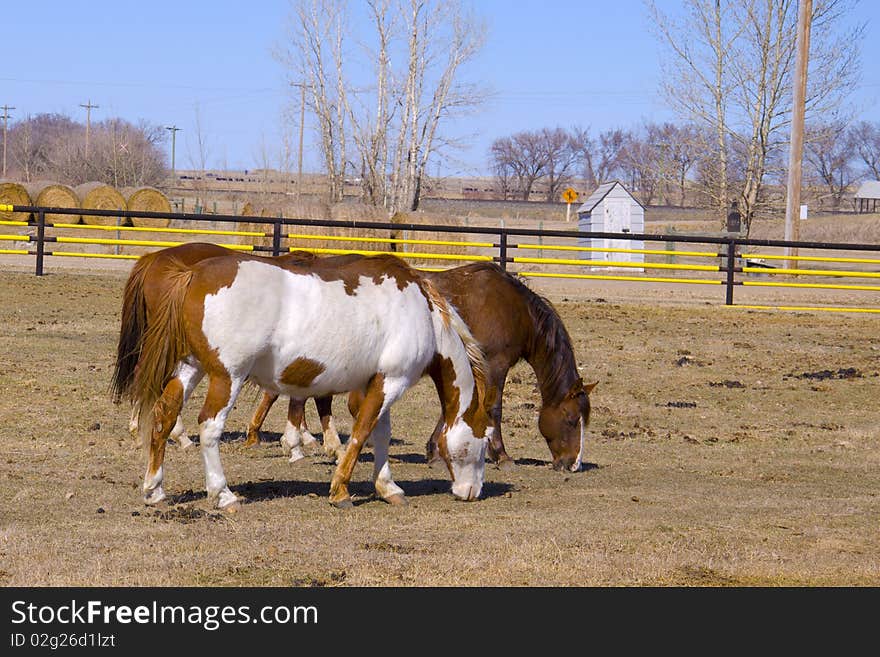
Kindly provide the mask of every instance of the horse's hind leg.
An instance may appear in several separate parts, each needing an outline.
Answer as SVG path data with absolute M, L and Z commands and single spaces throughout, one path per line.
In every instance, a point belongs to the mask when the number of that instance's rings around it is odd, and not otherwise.
M 218 508 L 233 511 L 237 508 L 239 499 L 228 487 L 220 459 L 219 442 L 227 416 L 233 405 L 243 382 L 241 379 L 231 379 L 226 373 L 210 375 L 208 392 L 199 417 L 200 439 L 201 451 L 205 468 L 206 488 L 209 500 L 215 501 Z
M 280 395 L 264 391 L 259 404 L 255 410 L 247 429 L 247 438 L 245 442 L 245 447 L 250 447 L 259 444 L 260 440 L 259 432 L 263 423 L 264 423 L 270 409 Z
M 342 444 L 332 416 L 332 394 L 324 397 L 315 397 L 314 401 L 322 426 L 323 451 L 328 456 L 333 456 L 338 460 L 342 458 L 345 452 L 345 448 Z
M 168 436 L 183 405 L 183 385 L 179 379 L 175 377 L 166 386 L 160 398 L 156 401 L 152 410 L 152 427 L 150 427 L 150 437 L 148 462 L 143 487 L 145 504 L 156 504 L 166 498 L 162 486 L 164 474 L 163 469 L 165 448 Z
M 293 463 L 303 459 L 305 455 L 302 450 L 303 438 L 300 427 L 304 425 L 305 403 L 305 399 L 298 399 L 291 396 L 288 407 L 288 416 L 285 431 L 280 440 L 282 447 L 289 451 L 290 457 L 288 462 Z
M 388 458 L 391 435 L 391 427 L 390 412 L 386 409 L 380 416 L 374 429 L 371 434 L 374 451 L 374 482 L 376 493 L 388 503 L 396 505 L 406 504 L 406 500 L 403 490 L 393 481 L 388 462 Z
M 185 405 L 195 388 L 204 376 L 204 371 L 199 365 L 194 362 L 188 362 L 184 361 L 178 367 L 176 377 L 179 378 L 183 386 L 183 399 L 182 404 Z M 177 442 L 182 449 L 186 449 L 192 446 L 192 442 L 189 438 L 185 429 L 181 415 L 178 416 L 169 437 Z

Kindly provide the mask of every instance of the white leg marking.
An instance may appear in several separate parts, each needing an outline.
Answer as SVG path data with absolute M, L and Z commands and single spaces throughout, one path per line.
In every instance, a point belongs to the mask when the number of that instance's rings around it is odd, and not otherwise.
M 166 496 L 163 489 L 162 484 L 164 476 L 163 468 L 161 465 L 157 470 L 153 477 L 145 476 L 143 488 L 144 492 L 144 502 L 148 505 L 153 505 L 162 501 Z
M 580 422 L 580 448 L 578 456 L 576 460 L 569 469 L 573 472 L 578 472 L 581 468 L 584 449 L 585 434 L 584 421 L 582 416 Z
M 179 445 L 181 449 L 186 449 L 192 446 L 193 442 L 189 438 L 185 429 L 181 416 L 178 416 L 174 426 L 169 435 L 169 438 L 175 440 Z
M 376 493 L 384 499 L 394 495 L 403 495 L 403 490 L 393 481 L 388 461 L 388 457 L 391 434 L 390 412 L 386 410 L 379 418 L 376 426 L 371 435 L 374 448 L 374 482 Z
M 218 507 L 222 509 L 236 503 L 238 499 L 228 487 L 220 458 L 219 441 L 228 413 L 233 406 L 242 382 L 233 380 L 228 403 L 214 418 L 209 418 L 200 424 L 200 442 L 205 471 L 206 487 L 208 498 L 216 501 Z
M 299 461 L 305 457 L 301 447 L 303 442 L 302 436 L 299 429 L 289 421 L 287 421 L 285 431 L 281 438 L 282 449 L 290 455 L 289 463 L 293 463 Z

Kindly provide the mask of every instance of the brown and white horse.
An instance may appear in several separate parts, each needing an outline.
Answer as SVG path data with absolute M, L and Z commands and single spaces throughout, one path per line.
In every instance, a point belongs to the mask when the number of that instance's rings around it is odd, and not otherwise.
M 477 499 L 482 489 L 487 435 L 491 433 L 491 420 L 484 410 L 485 383 L 479 347 L 464 323 L 428 280 L 394 256 L 379 256 L 328 265 L 319 259 L 306 263 L 280 263 L 270 259 L 237 254 L 214 257 L 192 264 L 166 259 L 162 264 L 157 306 L 148 312 L 144 288 L 131 281 L 126 287 L 118 354 L 137 353 L 137 357 L 118 360 L 112 389 L 127 393 L 139 410 L 139 433 L 150 446 L 143 498 L 149 504 L 162 500 L 164 445 L 183 405 L 186 385 L 181 373 L 197 381 L 205 373 L 210 385 L 198 421 L 208 495 L 221 508 L 235 507 L 238 500 L 228 487 L 220 461 L 219 440 L 227 415 L 246 379 L 272 392 L 302 399 L 358 389 L 364 392 L 349 444 L 333 476 L 329 500 L 337 506 L 351 506 L 347 485 L 364 442 L 371 436 L 374 444 L 374 478 L 377 494 L 391 503 L 403 502 L 403 491 L 393 482 L 388 464 L 391 405 L 424 374 L 431 374 L 440 395 L 444 421 L 438 448 L 453 478 L 452 493 L 460 499 Z
M 164 273 L 168 264 L 175 261 L 189 267 L 208 258 L 241 253 L 216 244 L 200 242 L 193 242 L 158 250 L 142 256 L 133 267 L 126 284 L 125 297 L 140 300 L 140 304 L 127 304 L 122 311 L 122 328 L 117 349 L 116 367 L 111 385 L 115 401 L 130 397 L 142 345 L 136 342 L 129 344 L 134 336 L 142 336 L 154 315 L 161 307 L 161 300 L 168 288 L 168 280 Z M 294 421 L 303 412 L 302 401 L 292 398 L 288 413 L 290 421 L 280 443 L 288 451 L 292 451 L 291 462 L 303 457 L 300 445 L 308 445 L 316 441 L 305 427 L 303 420 Z M 345 453 L 330 411 L 331 398 L 315 398 L 323 429 L 323 446 L 326 454 L 340 460 Z M 184 405 L 204 374 L 199 368 L 190 368 L 184 363 L 177 374 L 183 385 Z M 247 431 L 248 447 L 258 442 L 258 430 L 270 409 L 270 405 L 256 409 Z M 317 256 L 309 252 L 295 251 L 266 260 L 285 264 L 313 262 Z M 182 420 L 179 416 L 168 437 L 184 448 L 192 446 L 185 430 Z M 131 433 L 138 434 L 138 407 L 133 405 L 129 426 Z M 340 263 L 364 257 L 337 256 Z
M 555 469 L 579 470 L 583 459 L 584 441 L 591 410 L 589 395 L 597 383 L 585 384 L 579 374 L 571 339 L 561 319 L 549 301 L 533 292 L 519 278 L 490 263 L 477 263 L 425 275 L 456 309 L 483 350 L 487 365 L 487 381 L 495 390 L 495 400 L 491 412 L 495 426 L 488 445 L 489 457 L 503 468 L 513 463 L 503 444 L 501 428 L 503 391 L 510 368 L 522 358 L 534 369 L 542 400 L 538 426 L 548 445 Z M 299 457 L 300 436 L 310 437 L 303 423 L 304 400 L 291 399 L 288 423 L 283 442 Z M 266 391 L 248 427 L 248 444 L 258 441 L 258 431 L 276 397 Z M 429 462 L 439 459 L 438 440 L 443 424 L 442 417 L 426 447 Z M 329 399 L 315 399 L 323 427 L 332 427 Z M 325 450 L 339 442 L 334 428 L 324 437 Z M 355 392 L 349 402 L 350 407 L 357 408 L 358 396 Z

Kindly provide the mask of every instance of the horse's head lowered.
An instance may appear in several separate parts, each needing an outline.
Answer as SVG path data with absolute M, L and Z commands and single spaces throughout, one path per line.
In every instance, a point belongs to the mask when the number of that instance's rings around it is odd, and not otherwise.
M 584 384 L 582 380 L 578 379 L 559 403 L 544 405 L 539 416 L 539 430 L 547 441 L 553 460 L 553 468 L 559 470 L 566 469 L 576 472 L 581 468 L 585 435 L 589 424 L 591 408 L 589 394 L 598 383 Z

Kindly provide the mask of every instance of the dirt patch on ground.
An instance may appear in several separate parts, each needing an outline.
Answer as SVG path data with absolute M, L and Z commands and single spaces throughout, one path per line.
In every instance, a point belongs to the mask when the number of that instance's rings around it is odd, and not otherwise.
M 145 461 L 128 434 L 128 408 L 111 404 L 108 392 L 126 270 L 110 268 L 94 272 L 55 271 L 39 279 L 26 270 L 0 272 L 0 389 L 0 549 L 2 585 L 229 585 L 362 586 L 385 585 L 880 585 L 880 405 L 880 337 L 875 316 L 729 309 L 689 298 L 648 304 L 642 291 L 618 299 L 613 289 L 582 286 L 579 298 L 565 290 L 553 297 L 572 335 L 585 381 L 598 380 L 583 472 L 560 474 L 549 467 L 549 453 L 536 429 L 540 400 L 531 370 L 523 364 L 512 371 L 505 393 L 505 438 L 518 466 L 510 472 L 488 467 L 484 499 L 470 504 L 453 501 L 445 468 L 428 469 L 422 450 L 439 412 L 435 393 L 426 381 L 409 392 L 393 411 L 392 471 L 411 502 L 400 509 L 373 498 L 369 458 L 356 467 L 352 488 L 357 507 L 345 513 L 326 503 L 333 465 L 318 451 L 291 465 L 276 442 L 283 423 L 282 403 L 270 413 L 263 445 L 244 449 L 242 432 L 258 395 L 244 392 L 230 417 L 221 451 L 230 486 L 247 500 L 237 515 L 224 515 L 209 506 L 204 494 L 204 473 L 197 449 L 168 448 L 166 467 L 167 504 L 156 509 L 142 506 L 140 490 Z M 198 391 L 183 415 L 192 433 L 202 397 Z M 343 434 L 351 427 L 342 397 L 333 406 Z M 308 418 L 314 431 L 320 429 L 310 405 Z

